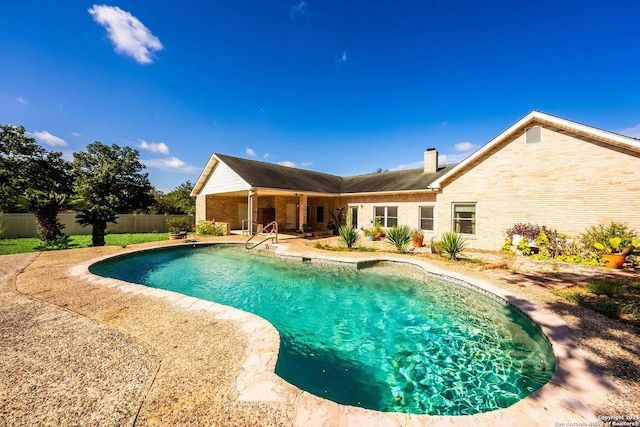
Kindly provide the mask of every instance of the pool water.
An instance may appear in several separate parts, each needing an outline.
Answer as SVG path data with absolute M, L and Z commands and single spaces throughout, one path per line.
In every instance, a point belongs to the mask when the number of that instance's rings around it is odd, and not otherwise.
M 306 391 L 339 403 L 382 411 L 445 415 L 473 414 L 507 407 L 535 391 L 549 381 L 555 369 L 554 357 L 549 343 L 530 319 L 476 292 L 443 280 L 429 277 L 415 268 L 402 264 L 380 264 L 365 268 L 335 267 L 285 260 L 233 246 L 211 246 L 181 247 L 142 252 L 105 261 L 91 267 L 91 273 L 173 291 L 230 306 L 262 316 L 276 327 L 282 338 L 276 373 L 289 382 Z

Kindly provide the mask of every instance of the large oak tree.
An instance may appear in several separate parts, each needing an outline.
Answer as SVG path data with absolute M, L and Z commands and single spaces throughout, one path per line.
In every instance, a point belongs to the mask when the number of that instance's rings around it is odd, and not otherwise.
M 118 213 L 129 213 L 141 210 L 146 210 L 153 202 L 152 194 L 153 190 L 148 178 L 148 174 L 142 171 L 146 168 L 139 160 L 139 152 L 129 147 L 121 147 L 115 144 L 109 146 L 97 141 L 88 145 L 85 152 L 77 152 L 73 154 L 74 159 L 72 165 L 75 178 L 75 189 L 85 205 L 85 209 L 81 210 L 77 217 L 79 224 L 92 226 L 92 238 L 94 246 L 103 246 L 106 227 L 108 222 L 115 222 Z

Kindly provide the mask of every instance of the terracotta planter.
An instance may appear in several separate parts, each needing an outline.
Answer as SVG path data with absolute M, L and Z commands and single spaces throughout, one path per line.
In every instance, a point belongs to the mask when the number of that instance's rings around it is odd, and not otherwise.
M 418 248 L 423 246 L 424 235 L 420 237 L 414 238 L 412 239 L 413 245 L 413 246 Z
M 609 268 L 618 269 L 622 268 L 625 261 L 625 255 L 619 254 L 602 254 L 601 257 L 604 262 L 604 266 Z

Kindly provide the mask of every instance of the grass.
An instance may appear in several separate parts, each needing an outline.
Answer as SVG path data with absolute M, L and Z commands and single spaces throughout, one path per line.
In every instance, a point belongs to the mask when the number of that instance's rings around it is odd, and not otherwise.
M 168 233 L 128 233 L 124 234 L 107 234 L 105 237 L 105 244 L 111 246 L 126 246 L 132 244 L 159 241 L 168 240 Z M 18 238 L 16 239 L 0 239 L 0 255 L 14 254 L 32 252 L 38 252 L 42 242 L 39 238 Z M 82 248 L 92 246 L 91 239 L 91 235 L 74 235 L 69 237 L 69 248 Z
M 598 279 L 593 279 L 584 286 L 574 286 L 570 288 L 554 291 L 555 294 L 613 319 L 620 319 L 640 329 L 640 281 L 632 280 Z

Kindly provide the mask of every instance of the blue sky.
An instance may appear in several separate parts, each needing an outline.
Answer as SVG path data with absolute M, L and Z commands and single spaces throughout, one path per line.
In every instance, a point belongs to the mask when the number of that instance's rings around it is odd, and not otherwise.
M 304 168 L 345 176 L 372 172 L 378 168 L 394 170 L 420 165 L 425 148 L 436 147 L 445 163 L 459 161 L 534 109 L 611 131 L 640 138 L 640 3 L 636 1 L 394 1 L 209 1 L 205 2 L 121 1 L 106 4 L 72 0 L 61 2 L 24 0 L 4 3 L 0 17 L 0 124 L 23 125 L 44 147 L 70 153 L 82 150 L 95 140 L 138 148 L 155 187 L 166 192 L 188 179 L 194 182 L 213 152 Z

